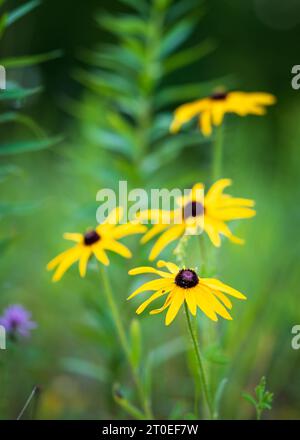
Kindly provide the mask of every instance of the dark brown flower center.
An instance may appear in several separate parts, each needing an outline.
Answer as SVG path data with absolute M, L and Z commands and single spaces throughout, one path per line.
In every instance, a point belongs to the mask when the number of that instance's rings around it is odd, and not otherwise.
M 225 92 L 216 92 L 211 95 L 211 99 L 214 100 L 219 101 L 217 100 L 221 101 L 226 99 L 228 94 Z
M 93 244 L 100 240 L 101 237 L 100 236 L 95 230 L 90 230 L 92 231 L 88 231 L 84 236 L 84 244 L 88 246 Z
M 183 217 L 185 220 L 191 217 L 195 218 L 204 214 L 204 207 L 202 203 L 194 201 L 191 201 L 184 206 L 183 211 Z
M 181 269 L 177 275 L 176 274 L 175 281 L 176 285 L 180 287 L 185 289 L 195 287 L 199 282 L 199 278 L 195 271 L 194 271 L 190 269 Z

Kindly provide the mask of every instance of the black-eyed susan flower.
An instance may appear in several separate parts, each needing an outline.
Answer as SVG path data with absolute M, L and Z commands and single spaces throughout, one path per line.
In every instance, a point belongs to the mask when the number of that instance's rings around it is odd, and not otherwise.
M 176 200 L 179 207 L 171 212 L 169 218 L 166 211 L 152 210 L 144 211 L 139 215 L 139 219 L 143 219 L 147 218 L 158 224 L 152 226 L 142 238 L 142 243 L 146 243 L 152 238 L 159 234 L 161 234 L 151 250 L 149 259 L 154 260 L 168 244 L 179 238 L 184 234 L 195 235 L 203 229 L 208 235 L 212 243 L 218 248 L 221 244 L 221 236 L 226 237 L 233 242 L 237 244 L 243 244 L 244 241 L 233 235 L 227 224 L 228 221 L 253 217 L 256 213 L 253 208 L 254 204 L 253 200 L 242 198 L 237 198 L 223 193 L 224 189 L 231 184 L 231 179 L 220 179 L 213 184 L 204 197 L 201 192 L 204 188 L 203 184 L 199 183 L 195 184 L 190 193 Z
M 166 268 L 166 270 L 161 270 L 151 267 L 140 267 L 130 270 L 128 274 L 133 275 L 151 273 L 159 275 L 159 278 L 145 283 L 133 292 L 128 299 L 130 299 L 143 292 L 150 291 L 155 291 L 152 295 L 137 308 L 136 313 L 140 314 L 154 301 L 159 298 L 165 297 L 164 303 L 160 308 L 151 310 L 149 314 L 155 314 L 160 313 L 167 309 L 165 324 L 168 325 L 173 321 L 182 305 L 186 302 L 188 308 L 192 315 L 196 315 L 198 307 L 207 317 L 214 321 L 218 321 L 218 315 L 227 320 L 233 319 L 227 310 L 232 308 L 232 304 L 229 298 L 225 294 L 240 299 L 247 299 L 244 295 L 235 289 L 214 278 L 200 278 L 195 269 L 180 268 L 174 263 L 159 260 L 157 264 L 157 268 Z
M 65 233 L 63 237 L 76 243 L 73 247 L 63 252 L 50 261 L 47 266 L 48 270 L 56 269 L 52 279 L 54 282 L 59 281 L 70 266 L 79 260 L 79 272 L 81 277 L 85 276 L 89 259 L 94 255 L 99 262 L 105 265 L 109 265 L 109 260 L 106 251 L 112 251 L 120 255 L 125 258 L 130 258 L 132 255 L 130 250 L 123 244 L 117 240 L 129 235 L 146 232 L 145 226 L 130 223 L 126 224 L 116 225 L 112 223 L 113 219 L 121 220 L 122 214 L 122 209 L 118 208 L 110 213 L 105 222 L 99 225 L 95 229 L 89 230 L 85 234 L 77 233 Z
M 273 104 L 277 101 L 274 96 L 268 93 L 256 92 L 251 93 L 236 91 L 230 92 L 217 92 L 208 97 L 201 99 L 179 106 L 175 111 L 173 120 L 171 124 L 170 131 L 174 133 L 178 132 L 183 124 L 198 116 L 199 127 L 204 136 L 209 136 L 212 131 L 212 125 L 218 126 L 221 124 L 226 113 L 234 113 L 240 116 L 245 116 L 249 114 L 258 115 L 264 115 L 266 111 L 265 107 Z

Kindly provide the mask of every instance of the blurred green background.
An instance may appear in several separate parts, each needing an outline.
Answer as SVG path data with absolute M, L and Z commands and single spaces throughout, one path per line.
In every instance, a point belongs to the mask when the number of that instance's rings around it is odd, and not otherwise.
M 232 194 L 256 199 L 257 217 L 234 225 L 235 232 L 247 240 L 243 248 L 224 241 L 218 257 L 218 272 L 222 280 L 247 294 L 248 302 L 234 305 L 232 322 L 217 323 L 214 333 L 206 317 L 199 317 L 200 336 L 213 386 L 227 378 L 220 405 L 220 418 L 254 418 L 253 408 L 241 397 L 243 390 L 252 393 L 263 374 L 267 377 L 268 388 L 275 394 L 273 409 L 265 414 L 268 419 L 300 418 L 300 352 L 291 348 L 291 328 L 300 322 L 298 300 L 300 246 L 297 231 L 299 220 L 299 155 L 298 150 L 300 107 L 298 93 L 291 86 L 291 67 L 299 62 L 297 43 L 300 37 L 300 6 L 294 1 L 249 0 L 167 1 L 125 0 L 117 2 L 91 0 L 83 6 L 79 1 L 46 0 L 1 33 L 1 59 L 51 52 L 58 49 L 62 51 L 44 63 L 6 69 L 10 87 L 26 90 L 42 85 L 44 89 L 25 98 L 1 99 L 1 113 L 18 112 L 25 114 L 38 124 L 38 131 L 15 121 L 0 124 L 1 196 L 1 285 L 0 310 L 13 303 L 19 303 L 31 310 L 38 327 L 29 340 L 0 353 L 2 373 L 1 418 L 16 418 L 33 386 L 39 383 L 42 391 L 35 418 L 119 418 L 127 416 L 113 400 L 112 385 L 117 382 L 127 397 L 134 399 L 133 385 L 116 336 L 94 264 L 84 280 L 79 279 L 77 267 L 72 268 L 59 284 L 52 284 L 45 267 L 50 259 L 69 245 L 61 239 L 63 232 L 82 231 L 95 224 L 96 194 L 101 187 L 117 187 L 118 180 L 127 180 L 130 188 L 189 187 L 196 181 L 210 182 L 211 141 L 203 139 L 193 122 L 176 137 L 167 134 L 172 112 L 178 104 L 208 95 L 218 85 L 248 91 L 265 91 L 275 94 L 279 102 L 263 117 L 226 117 L 223 176 L 233 178 Z M 161 315 L 151 316 L 145 313 L 138 318 L 142 328 L 143 346 L 141 370 L 151 381 L 154 412 L 157 418 L 188 418 L 193 412 L 193 382 L 190 372 L 182 317 L 166 329 Z M 139 246 L 137 236 L 126 240 L 134 252 L 134 259 L 127 261 L 112 255 L 109 272 L 128 329 L 138 302 L 124 303 L 134 283 L 127 275 L 128 268 L 147 262 L 149 246 Z M 49 148 L 32 151 L 30 147 L 11 152 L 7 146 L 33 138 L 51 139 Z M 25 3 L 7 0 L 1 10 L 10 11 Z M 170 246 L 163 255 L 170 259 Z M 125 21 L 129 14 L 136 18 Z

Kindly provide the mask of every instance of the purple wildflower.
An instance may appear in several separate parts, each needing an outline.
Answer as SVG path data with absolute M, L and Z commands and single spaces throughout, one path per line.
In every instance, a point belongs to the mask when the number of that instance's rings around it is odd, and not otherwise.
M 16 337 L 17 335 L 24 338 L 29 337 L 32 329 L 36 328 L 37 324 L 31 320 L 31 313 L 24 308 L 23 306 L 15 304 L 10 306 L 5 309 L 3 314 L 0 318 L 0 325 L 4 326 L 5 329 L 8 335 L 12 337 Z

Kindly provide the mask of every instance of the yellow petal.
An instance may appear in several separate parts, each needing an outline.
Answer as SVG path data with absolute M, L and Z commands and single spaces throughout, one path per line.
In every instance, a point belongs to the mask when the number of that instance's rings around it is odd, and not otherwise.
M 213 224 L 208 223 L 208 221 L 205 221 L 204 224 L 204 229 L 205 231 L 208 235 L 210 239 L 214 246 L 219 247 L 221 246 L 221 239 L 219 234 L 218 231 L 216 231 L 212 225 Z
M 232 307 L 232 303 L 231 302 L 226 295 L 221 292 L 217 290 L 214 290 L 212 293 L 229 309 L 233 308 Z
M 79 264 L 79 272 L 81 277 L 85 277 L 86 274 L 87 264 L 92 252 L 90 247 L 85 247 L 80 257 Z
M 224 116 L 224 114 L 226 110 L 226 105 L 223 105 L 226 103 L 220 102 L 215 102 L 213 106 L 212 107 L 212 120 L 214 125 L 218 126 L 222 124 Z
M 171 262 L 167 262 L 162 260 L 159 260 L 157 263 L 157 267 L 165 267 L 173 274 L 177 274 L 179 271 L 179 267 L 175 264 Z
M 231 185 L 232 183 L 231 179 L 220 179 L 214 183 L 210 188 L 207 193 L 205 197 L 205 206 L 207 206 L 211 203 L 215 201 L 223 192 L 225 188 Z
M 159 309 L 154 309 L 150 311 L 150 315 L 158 314 L 165 310 L 169 305 L 173 295 L 173 291 L 171 291 L 162 307 L 158 308 Z
M 209 104 L 209 100 L 206 98 L 202 99 L 189 103 L 185 104 L 177 108 L 174 114 L 174 117 L 172 122 L 170 128 L 171 133 L 175 133 L 179 131 L 182 125 L 189 121 L 202 111 L 207 108 Z
M 119 239 L 129 235 L 136 234 L 140 234 L 146 232 L 147 230 L 146 226 L 130 223 L 127 224 L 119 225 L 112 230 L 112 237 L 115 239 Z
M 112 241 L 103 241 L 102 244 L 103 248 L 114 252 L 124 257 L 125 258 L 131 258 L 132 256 L 132 254 L 130 250 L 124 245 L 123 244 L 116 241 L 110 240 Z
M 183 289 L 177 288 L 178 289 L 174 288 L 173 295 L 166 316 L 165 321 L 165 325 L 169 325 L 175 318 L 184 300 L 184 294 Z
M 74 264 L 80 257 L 81 253 L 82 253 L 84 248 L 80 246 L 75 246 L 77 247 L 72 248 L 69 253 L 61 262 L 55 272 L 52 279 L 54 283 L 55 282 L 59 281 L 72 264 Z
M 189 309 L 191 313 L 191 314 L 195 316 L 196 314 L 197 309 L 197 305 L 194 294 L 192 290 L 186 289 L 185 295 L 185 299 L 187 303 Z
M 244 295 L 235 289 L 227 285 L 216 279 L 212 278 L 201 278 L 201 284 L 205 285 L 211 288 L 212 289 L 221 290 L 219 291 L 224 292 L 234 297 L 241 299 L 246 299 L 245 295 Z
M 159 298 L 162 296 L 163 296 L 170 292 L 166 290 L 160 290 L 152 295 L 145 301 L 140 305 L 136 311 L 137 314 L 141 314 L 146 308 L 150 303 Z
M 201 284 L 198 289 L 201 289 L 201 294 L 206 298 L 208 303 L 212 305 L 211 306 L 216 313 L 225 319 L 230 320 L 232 320 L 232 318 L 225 307 L 219 302 L 217 298 L 213 295 L 208 287 Z
M 141 239 L 141 243 L 143 244 L 147 242 L 152 238 L 170 226 L 167 224 L 158 224 L 153 226 L 152 227 L 152 228 L 148 230 L 148 231 Z
M 210 303 L 207 300 L 201 293 L 201 291 L 197 285 L 195 288 L 195 293 L 197 290 L 197 295 L 195 295 L 195 299 L 197 306 L 201 309 L 203 313 L 213 321 L 218 321 L 218 318 Z
M 166 289 L 172 286 L 173 284 L 171 280 L 165 278 L 163 279 L 153 280 L 143 284 L 132 293 L 127 299 L 131 299 L 140 293 L 146 291 L 151 291 L 163 289 Z
M 252 209 L 248 208 L 242 208 L 236 207 L 238 208 L 231 208 L 217 209 L 213 211 L 210 211 L 210 214 L 219 219 L 226 221 L 238 219 L 241 219 L 250 218 L 256 215 L 256 211 Z
M 78 243 L 83 242 L 83 240 L 84 236 L 82 234 L 78 233 L 64 233 L 63 236 L 64 239 L 73 241 Z
M 183 234 L 184 230 L 184 226 L 182 225 L 174 225 L 176 226 L 172 226 L 165 232 L 164 232 L 156 242 L 151 251 L 149 258 L 150 260 L 154 260 L 162 251 L 167 245 L 178 238 Z
M 54 258 L 47 264 L 47 270 L 51 270 L 55 268 L 60 262 L 71 254 L 73 253 L 74 246 L 73 248 L 66 250 L 59 254 Z
M 211 135 L 212 131 L 211 122 L 211 114 L 210 110 L 206 110 L 200 115 L 199 120 L 199 127 L 203 134 L 203 135 L 207 137 Z
M 95 245 L 92 248 L 92 250 L 94 254 L 98 261 L 107 266 L 109 265 L 109 260 L 104 250 L 98 245 L 99 246 Z
M 135 275 L 147 273 L 154 273 L 162 277 L 167 278 L 171 278 L 173 277 L 172 274 L 168 273 L 169 272 L 160 271 L 154 268 L 145 266 L 141 266 L 143 267 L 132 268 L 134 269 L 129 270 L 128 274 L 131 275 Z

